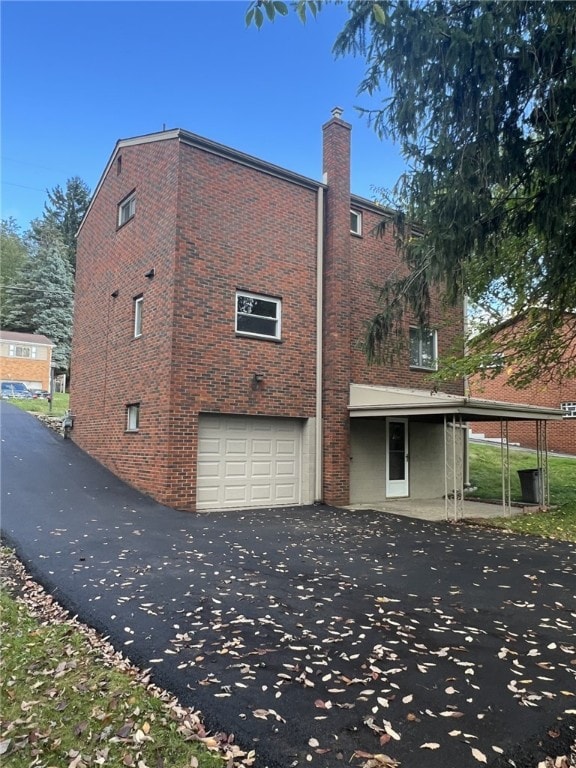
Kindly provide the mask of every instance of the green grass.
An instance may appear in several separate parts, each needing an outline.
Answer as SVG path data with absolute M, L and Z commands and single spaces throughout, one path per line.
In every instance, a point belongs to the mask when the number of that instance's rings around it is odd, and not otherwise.
M 576 459 L 549 456 L 550 501 L 554 509 L 544 512 L 526 514 L 513 518 L 501 518 L 491 519 L 485 523 L 518 532 L 572 541 L 576 541 Z M 501 472 L 501 451 L 499 446 L 489 446 L 470 443 L 470 482 L 478 488 L 474 493 L 475 497 L 485 499 L 502 499 Z M 517 470 L 536 468 L 536 457 L 534 453 L 514 449 L 510 451 L 510 464 L 511 496 L 513 501 L 521 501 L 521 489 Z
M 63 610 L 44 595 L 47 607 L 41 609 L 39 618 L 37 605 L 30 610 L 29 600 L 16 599 L 5 587 L 5 564 L 13 554 L 3 549 L 2 556 L 3 589 L 0 595 L 2 671 L 0 686 L 2 709 L 0 717 L 0 762 L 3 768 L 26 768 L 33 765 L 83 768 L 94 765 L 156 768 L 160 766 L 175 768 L 222 768 L 227 763 L 225 751 L 215 738 L 206 733 L 196 713 L 184 709 L 165 692 L 150 685 L 145 675 L 128 664 L 93 633 L 81 631 L 81 625 L 57 614 Z M 245 752 L 237 749 L 237 757 L 246 756 Z M 43 595 L 41 588 L 36 587 L 36 592 Z M 24 590 L 31 590 L 29 581 Z
M 55 393 L 52 404 L 52 408 L 50 411 L 50 403 L 44 399 L 40 399 L 24 400 L 11 398 L 7 401 L 9 402 L 22 410 L 33 413 L 39 413 L 51 416 L 63 416 L 69 405 L 69 395 L 66 393 Z

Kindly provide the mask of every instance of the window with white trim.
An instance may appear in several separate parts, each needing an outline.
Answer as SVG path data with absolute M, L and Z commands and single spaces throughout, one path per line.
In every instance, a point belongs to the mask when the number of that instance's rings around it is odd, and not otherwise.
M 118 227 L 122 226 L 135 216 L 136 204 L 136 194 L 134 191 L 118 205 Z
M 565 413 L 563 418 L 576 418 L 576 401 L 570 401 L 561 403 L 561 408 Z
M 9 344 L 9 356 L 25 358 L 30 358 L 35 359 L 37 355 L 37 351 L 35 346 L 24 346 Z
M 137 338 L 142 335 L 143 307 L 143 296 L 141 295 L 134 298 L 134 337 Z
M 362 215 L 360 211 L 350 210 L 350 233 L 357 235 L 362 235 Z
M 431 370 L 437 370 L 437 332 L 431 329 L 410 327 L 410 367 Z
M 238 334 L 277 340 L 281 339 L 281 300 L 279 299 L 241 291 L 237 291 L 236 296 L 235 329 Z
M 126 405 L 126 432 L 135 432 L 139 430 L 140 412 L 140 403 L 135 403 Z

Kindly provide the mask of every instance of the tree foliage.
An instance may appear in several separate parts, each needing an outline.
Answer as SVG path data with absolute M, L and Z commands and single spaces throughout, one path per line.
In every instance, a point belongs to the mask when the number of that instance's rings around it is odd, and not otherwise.
M 5 319 L 5 329 L 23 332 L 43 334 L 55 343 L 52 360 L 58 371 L 65 371 L 69 367 L 73 313 L 73 278 L 66 245 L 56 233 L 48 237 L 44 236 L 37 244 L 36 252 L 27 262 L 19 274 L 17 283 L 11 283 L 7 291 L 11 296 L 10 306 Z
M 477 309 L 477 322 L 466 360 L 453 358 L 445 371 L 460 375 L 484 366 L 493 356 L 503 319 L 520 316 L 524 331 L 508 338 L 505 354 L 515 384 L 524 385 L 535 377 L 576 374 L 576 362 L 565 357 L 576 336 L 576 322 L 568 312 L 576 309 L 576 114 L 576 2 L 532 2 L 525 0 L 486 2 L 435 0 L 380 0 L 376 2 L 348 2 L 348 18 L 333 47 L 336 55 L 364 56 L 367 71 L 358 89 L 371 103 L 361 110 L 379 135 L 398 141 L 410 170 L 398 181 L 393 198 L 394 219 L 392 225 L 407 267 L 407 276 L 382 275 L 381 310 L 367 328 L 365 350 L 370 360 L 383 361 L 393 352 L 394 330 L 407 313 L 426 326 L 432 292 L 438 291 L 452 305 L 467 297 Z M 261 8 L 273 19 L 274 3 L 254 2 L 247 13 Z M 312 2 L 294 3 L 301 16 L 312 9 Z
M 1 270 L 0 275 L 0 327 L 4 329 L 6 316 L 13 304 L 14 297 L 8 287 L 17 282 L 28 260 L 28 251 L 26 243 L 14 218 L 10 218 L 1 221 L 0 238 Z
M 38 239 L 42 238 L 42 230 L 46 228 L 56 230 L 66 246 L 68 259 L 74 272 L 76 264 L 76 234 L 90 201 L 91 192 L 88 186 L 78 175 L 68 179 L 64 191 L 59 184 L 51 191 L 47 191 L 48 199 L 45 203 L 43 217 L 32 222 L 32 234 Z

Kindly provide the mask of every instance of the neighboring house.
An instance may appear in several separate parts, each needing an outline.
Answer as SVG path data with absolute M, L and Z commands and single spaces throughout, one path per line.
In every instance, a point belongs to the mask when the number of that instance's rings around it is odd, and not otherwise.
M 473 395 L 498 400 L 512 401 L 528 405 L 559 409 L 564 412 L 564 418 L 560 421 L 555 421 L 548 424 L 546 429 L 548 447 L 550 451 L 576 455 L 576 378 L 566 378 L 561 381 L 536 380 L 527 387 L 522 389 L 513 388 L 508 382 L 509 375 L 505 369 L 492 378 L 472 377 L 470 381 L 470 390 Z M 538 433 L 534 424 L 526 421 L 508 425 L 508 440 L 527 448 L 537 449 L 538 444 Z M 487 438 L 501 438 L 501 424 L 492 422 L 473 428 L 473 433 L 483 434 Z M 570 327 L 573 331 L 575 316 L 571 313 L 567 313 L 566 331 Z M 572 343 L 566 353 L 573 360 L 576 353 L 576 344 Z M 518 320 L 511 320 L 504 325 L 504 331 L 509 327 L 518 325 Z
M 17 381 L 22 382 L 32 389 L 38 389 L 49 390 L 50 384 L 52 350 L 54 345 L 45 335 L 24 333 L 0 330 L 0 378 L 4 381 Z
M 359 345 L 366 322 L 377 310 L 375 283 L 403 268 L 390 231 L 378 239 L 372 232 L 386 210 L 350 193 L 350 127 L 336 110 L 323 128 L 323 182 L 312 180 L 180 129 L 118 141 L 78 232 L 71 403 L 75 442 L 125 480 L 167 505 L 189 510 L 302 504 L 320 500 L 339 506 L 394 497 L 440 497 L 445 493 L 447 468 L 461 448 L 463 419 L 503 413 L 502 404 L 470 403 L 459 380 L 443 393 L 432 394 L 426 376 L 435 368 L 437 355 L 448 350 L 463 334 L 463 309 L 443 310 L 439 301 L 432 305 L 430 330 L 423 333 L 406 321 L 406 350 L 395 366 L 368 366 Z M 461 459 L 452 486 L 463 483 Z

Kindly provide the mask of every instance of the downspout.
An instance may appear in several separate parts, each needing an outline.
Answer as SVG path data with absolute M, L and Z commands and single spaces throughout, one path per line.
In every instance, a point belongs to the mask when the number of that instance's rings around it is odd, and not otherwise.
M 324 221 L 324 187 L 319 187 L 317 193 L 317 239 L 316 270 L 317 287 L 316 298 L 316 412 L 315 455 L 315 501 L 322 501 L 323 495 L 323 427 L 322 423 L 323 415 L 323 282 Z

